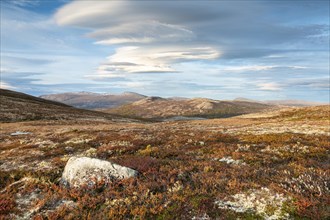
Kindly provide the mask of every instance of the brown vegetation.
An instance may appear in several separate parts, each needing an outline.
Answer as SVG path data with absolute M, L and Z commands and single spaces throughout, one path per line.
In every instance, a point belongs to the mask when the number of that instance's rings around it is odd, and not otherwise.
M 195 219 L 201 218 L 220 219 L 262 219 L 266 216 L 276 216 L 280 219 L 286 216 L 296 219 L 330 219 L 330 188 L 329 128 L 328 105 L 280 112 L 267 117 L 240 118 L 154 123 L 131 123 L 124 122 L 67 120 L 2 123 L 0 138 L 0 191 L 0 218 L 61 219 Z M 136 178 L 114 181 L 106 186 L 97 185 L 93 188 L 68 189 L 61 185 L 59 180 L 67 160 L 72 156 L 82 155 L 104 159 L 138 170 L 141 174 Z M 249 201 L 258 201 L 259 206 L 247 209 Z M 10 134 L 18 130 L 31 133 L 14 136 Z M 262 208 L 262 201 L 267 205 Z M 246 210 L 239 213 L 239 209 Z

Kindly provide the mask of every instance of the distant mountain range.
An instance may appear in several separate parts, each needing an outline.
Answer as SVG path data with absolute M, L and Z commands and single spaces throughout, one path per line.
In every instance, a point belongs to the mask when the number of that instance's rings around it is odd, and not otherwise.
M 132 92 L 125 92 L 121 94 L 94 93 L 89 92 L 78 92 L 74 93 L 65 93 L 45 95 L 39 97 L 45 99 L 60 102 L 72 106 L 79 108 L 86 109 L 94 110 L 116 108 L 124 105 L 133 103 L 142 100 L 147 103 L 146 100 L 152 101 L 156 99 L 156 97 L 147 97 L 147 96 Z M 310 106 L 323 105 L 328 103 L 311 102 L 299 100 L 276 100 L 260 101 L 244 98 L 237 98 L 233 100 L 222 101 L 222 103 L 226 102 L 229 103 L 246 102 L 264 104 L 268 105 L 289 106 Z M 169 101 L 170 105 L 175 104 L 174 108 L 182 108 L 180 106 L 184 105 L 189 108 L 192 106 L 188 103 L 194 102 L 193 100 L 199 100 L 197 99 L 192 99 L 181 97 L 173 97 L 165 99 L 158 97 L 158 100 Z M 208 102 L 218 102 L 210 99 L 203 99 L 206 100 L 211 100 Z M 196 109 L 193 112 L 197 114 L 200 110 Z M 139 105 L 137 103 L 135 106 Z M 125 107 L 126 109 L 129 107 Z
M 261 102 L 253 100 L 241 98 L 230 101 L 222 101 L 204 98 L 196 98 L 190 99 L 178 97 L 169 98 L 155 97 L 149 97 L 135 93 L 127 92 L 118 95 L 108 94 L 101 94 L 85 92 L 73 93 L 65 93 L 36 97 L 21 93 L 4 89 L 0 89 L 0 101 L 1 105 L 0 114 L 0 121 L 4 122 L 8 121 L 43 120 L 91 119 L 102 120 L 132 120 L 126 118 L 155 119 L 166 120 L 171 119 L 176 120 L 177 118 L 186 120 L 190 119 L 217 118 L 229 117 L 251 113 L 265 112 L 285 106 L 298 106 L 315 105 L 320 103 L 298 101 L 269 101 Z M 76 107 L 94 109 L 98 111 L 75 108 Z
M 203 98 L 185 99 L 173 99 L 171 98 L 167 99 L 159 97 L 147 97 L 147 98 L 128 104 L 120 106 L 116 108 L 109 109 L 105 109 L 102 111 L 109 113 L 132 117 L 143 118 L 161 119 L 179 116 L 205 118 L 217 118 L 228 117 L 250 113 L 254 113 L 273 108 L 275 107 L 273 106 L 261 103 L 241 101 L 221 101 Z
M 103 93 L 105 94 L 86 92 L 79 92 L 75 93 L 65 93 L 57 94 L 43 95 L 39 97 L 42 98 L 63 103 L 79 108 L 86 109 L 112 108 L 137 101 L 146 98 L 146 96 L 136 93 L 130 92 L 126 92 L 117 95 L 113 94 L 109 94 Z
M 251 99 L 243 98 L 236 98 L 235 101 L 241 101 L 254 102 L 268 104 L 272 105 L 287 106 L 300 107 L 307 106 L 311 106 L 324 105 L 328 103 L 316 102 L 315 102 L 300 100 L 273 100 L 259 101 Z
M 120 117 L 105 113 L 94 111 L 79 109 L 69 106 L 65 104 L 36 97 L 22 93 L 4 89 L 0 89 L 0 122 L 24 121 L 37 120 L 59 120 L 78 119 L 109 120 L 115 120 L 119 119 L 128 120 Z

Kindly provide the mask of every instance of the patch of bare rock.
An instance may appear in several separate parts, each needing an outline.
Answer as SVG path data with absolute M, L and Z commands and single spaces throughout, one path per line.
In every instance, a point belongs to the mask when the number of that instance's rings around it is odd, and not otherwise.
M 62 175 L 62 182 L 65 186 L 72 187 L 81 187 L 83 186 L 92 187 L 96 184 L 105 184 L 105 185 L 111 181 L 118 179 L 123 179 L 137 176 L 138 172 L 130 168 L 126 167 L 107 161 L 94 158 L 84 157 L 71 157 L 68 161 L 65 167 L 64 171 Z

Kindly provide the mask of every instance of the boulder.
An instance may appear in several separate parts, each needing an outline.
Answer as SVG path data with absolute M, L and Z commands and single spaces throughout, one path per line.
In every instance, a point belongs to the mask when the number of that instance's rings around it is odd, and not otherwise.
M 71 157 L 68 161 L 63 172 L 61 181 L 65 186 L 72 187 L 79 187 L 83 186 L 92 187 L 96 184 L 106 184 L 113 180 L 120 179 L 128 178 L 136 176 L 138 172 L 130 168 L 118 165 L 107 161 L 94 158 L 84 157 Z

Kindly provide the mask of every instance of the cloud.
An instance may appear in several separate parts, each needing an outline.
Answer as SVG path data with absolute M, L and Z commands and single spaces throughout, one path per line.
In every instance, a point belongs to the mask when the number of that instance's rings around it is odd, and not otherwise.
M 41 58 L 39 57 L 35 58 L 31 57 L 25 57 L 21 55 L 20 56 L 14 55 L 8 55 L 4 54 L 1 58 L 2 62 L 7 64 L 11 63 L 13 65 L 18 63 L 26 65 L 42 65 L 49 64 L 55 61 L 53 61 L 53 60 Z
M 148 13 L 144 13 L 145 9 L 138 4 L 126 1 L 106 2 L 99 2 L 95 5 L 90 2 L 78 2 L 77 1 L 69 4 L 59 10 L 55 16 L 56 21 L 61 25 L 70 25 L 87 28 L 94 30 L 86 35 L 97 40 L 94 44 L 105 45 L 119 45 L 116 50 L 115 54 L 108 57 L 105 63 L 100 65 L 97 72 L 98 76 L 111 77 L 118 77 L 118 74 L 135 73 L 159 73 L 178 72 L 173 66 L 174 63 L 195 60 L 210 60 L 218 58 L 220 54 L 219 50 L 211 45 L 197 43 L 193 40 L 196 37 L 194 32 L 184 25 L 169 22 L 167 15 L 160 11 L 160 8 L 150 9 Z M 161 3 L 166 8 L 162 10 L 168 10 L 173 7 L 167 4 Z M 147 7 L 155 7 L 155 3 L 147 4 L 140 2 Z M 133 63 L 135 65 L 122 65 L 123 62 Z M 75 11 L 79 8 L 79 12 Z
M 287 81 L 289 82 L 286 82 L 286 86 L 289 87 L 295 87 L 295 88 L 299 87 L 316 90 L 329 90 L 330 86 L 330 81 L 329 77 L 320 78 L 310 78 L 292 79 Z
M 200 10 L 195 6 L 207 8 L 200 3 L 192 3 L 193 7 L 180 3 L 178 8 L 165 2 L 159 2 L 159 5 L 151 2 L 147 3 L 143 2 L 137 3 L 128 1 L 100 2 L 96 4 L 89 2 L 80 2 L 76 1 L 66 5 L 57 12 L 55 18 L 58 24 L 76 26 L 93 30 L 86 36 L 96 39 L 95 44 L 104 45 L 119 45 L 116 50 L 115 54 L 108 57 L 106 66 L 102 64 L 99 68 L 97 74 L 102 75 L 111 74 L 116 76 L 120 73 L 157 73 L 178 72 L 173 66 L 174 63 L 195 60 L 208 60 L 217 59 L 221 53 L 219 49 L 208 43 L 203 42 L 199 40 L 189 26 L 184 23 L 178 23 L 176 19 L 187 22 L 192 20 L 215 16 L 215 12 L 210 13 L 210 10 Z M 197 16 L 181 11 L 185 6 L 195 11 Z M 134 68 L 131 66 L 115 65 L 123 62 L 130 62 L 135 64 Z M 175 11 L 180 11 L 180 13 L 172 13 Z M 170 15 L 174 15 L 172 19 Z
M 322 36 L 327 38 L 329 27 L 325 24 L 290 25 L 286 22 L 275 21 L 268 13 L 274 9 L 274 5 L 258 1 L 239 2 L 213 1 L 206 4 L 202 1 L 185 2 L 159 1 L 154 2 L 148 1 L 73 1 L 58 10 L 54 17 L 58 25 L 72 26 L 86 29 L 88 37 L 95 39 L 95 44 L 115 47 L 115 53 L 106 59 L 107 67 L 101 64 L 96 74 L 103 75 L 111 74 L 115 75 L 140 72 L 181 72 L 172 64 L 194 60 L 198 61 L 251 58 L 270 56 L 294 50 L 302 46 L 307 49 L 316 46 L 318 41 L 310 40 Z M 268 67 L 259 67 L 255 65 L 248 67 L 235 67 L 239 70 L 261 71 Z M 135 67 L 130 66 L 116 65 L 116 62 L 126 62 L 124 61 L 135 63 Z M 319 49 L 327 43 L 323 42 Z M 318 12 L 308 12 L 314 15 Z M 303 8 L 306 12 L 309 8 Z
M 329 90 L 330 86 L 329 78 L 312 78 L 314 79 L 308 78 L 303 78 L 299 79 L 290 79 L 284 82 L 278 83 L 280 82 L 260 82 L 256 84 L 259 90 L 270 91 L 278 91 L 286 89 L 308 89 L 309 91 L 316 90 Z
M 187 29 L 182 26 L 170 24 L 162 23 L 158 21 L 152 20 L 146 20 L 142 22 L 138 21 L 129 23 L 119 24 L 116 26 L 108 28 L 102 28 L 87 34 L 87 36 L 98 39 L 97 44 L 109 45 L 114 44 L 121 44 L 138 43 L 142 44 L 146 43 L 167 42 L 174 42 L 187 41 L 193 38 L 194 36 L 193 32 Z
M 83 77 L 92 72 L 99 63 L 107 54 L 97 48 L 89 41 L 81 37 L 82 33 L 79 31 L 61 27 L 55 24 L 51 15 L 44 12 L 38 14 L 39 7 L 50 7 L 51 3 L 41 3 L 45 5 L 34 7 L 21 7 L 11 4 L 11 0 L 6 2 L 1 1 L 1 80 L 23 92 L 37 90 L 45 84 L 75 83 L 79 85 L 84 84 L 92 84 L 90 80 Z
M 5 82 L 1 81 L 0 82 L 0 88 L 3 89 L 10 89 L 8 90 L 16 89 L 16 87 L 12 86 Z
M 281 86 L 277 83 L 273 82 L 265 82 L 261 83 L 258 83 L 257 86 L 259 90 L 270 91 L 278 91 L 282 90 Z
M 72 83 L 68 80 L 64 83 L 55 83 L 55 81 L 50 81 L 44 82 L 39 78 L 47 75 L 46 73 L 30 72 L 21 72 L 10 69 L 1 68 L 1 79 L 0 88 L 7 89 L 19 91 L 35 95 L 41 95 L 53 93 L 73 92 L 86 91 L 95 91 L 93 92 L 109 91 L 109 84 L 105 84 L 103 80 L 99 83 L 91 82 L 80 83 L 78 82 Z M 125 84 L 125 81 L 122 81 L 122 86 L 126 86 L 131 85 L 133 89 L 139 85 L 137 83 L 133 84 L 133 82 Z M 116 88 L 111 88 L 111 91 L 115 91 L 119 88 L 121 84 L 116 83 Z
M 276 66 L 257 65 L 252 65 L 254 66 L 239 66 L 227 67 L 222 70 L 229 71 L 256 71 L 269 70 L 275 68 Z
M 281 69 L 281 70 L 286 69 L 301 70 L 308 69 L 308 67 L 304 66 L 289 66 L 271 65 L 243 65 L 241 66 L 231 66 L 222 68 L 220 69 L 224 71 L 235 72 L 246 72 L 255 71 L 253 72 L 262 71 L 266 71 L 270 70 Z
M 1 69 L 1 73 L 0 71 L 1 77 L 1 82 L 5 88 L 6 85 L 8 88 L 9 89 L 16 89 L 20 88 L 21 89 L 29 87 L 35 82 L 39 81 L 41 80 L 36 77 L 37 76 L 43 75 L 43 73 L 31 72 L 19 72 L 14 70 L 8 69 Z
M 51 18 L 46 15 L 33 12 L 21 7 L 18 7 L 12 4 L 5 4 L 5 3 L 1 5 L 1 30 L 6 30 L 1 32 L 1 39 L 2 53 L 17 53 L 16 57 L 25 58 L 29 59 L 30 57 L 26 58 L 27 54 L 32 54 L 37 55 L 51 53 L 53 54 L 60 51 L 62 55 L 70 51 L 71 53 L 74 49 L 72 46 L 73 38 L 72 40 L 73 32 L 64 30 L 58 27 Z M 7 56 L 13 56 L 12 54 Z
M 9 2 L 14 5 L 21 6 L 19 7 L 32 6 L 36 6 L 40 4 L 40 0 L 13 0 L 7 1 L 9 0 L 4 0 L 5 2 Z
M 183 61 L 199 60 L 208 59 L 214 59 L 219 56 L 219 52 L 208 47 L 198 47 L 186 48 L 174 45 L 173 47 L 143 47 L 131 46 L 121 47 L 117 49 L 114 55 L 108 57 L 106 62 L 105 62 L 98 67 L 98 74 L 118 76 L 122 73 L 160 73 L 175 72 L 177 71 L 170 66 L 176 62 Z

